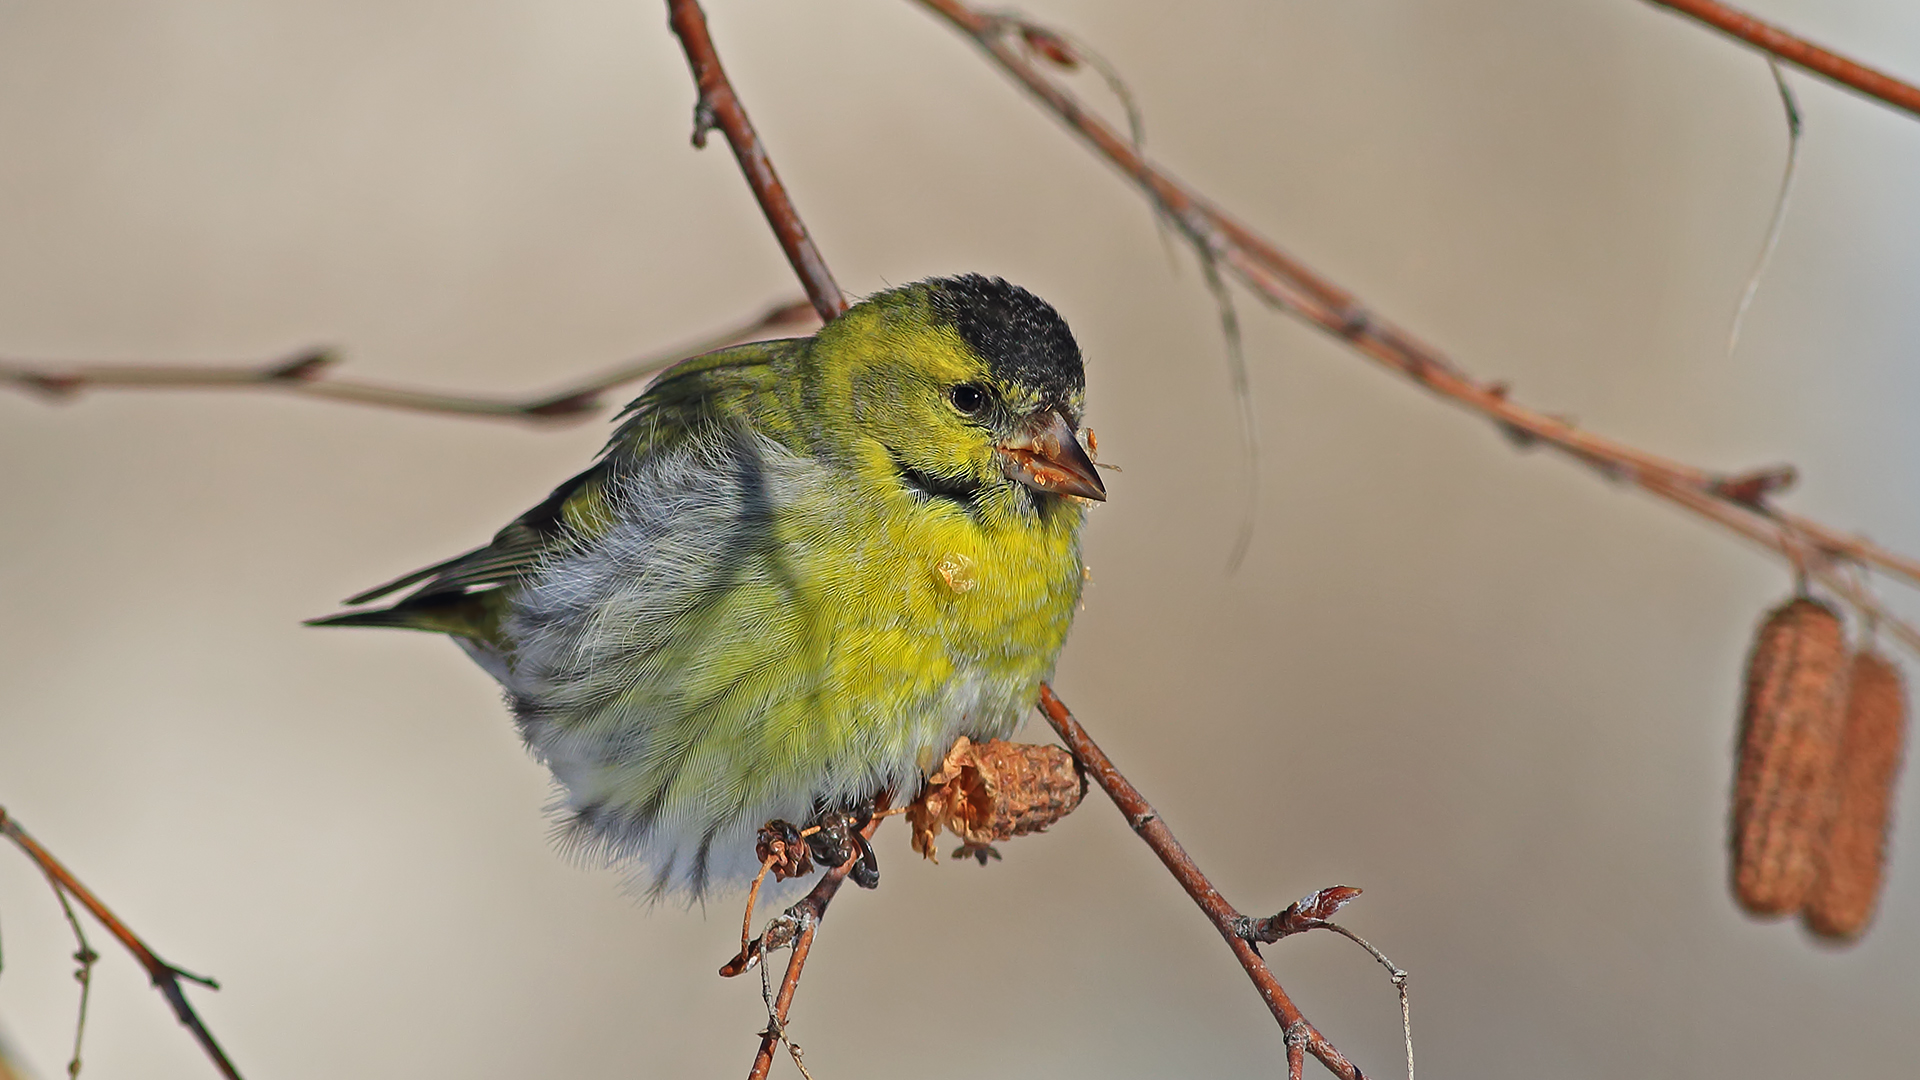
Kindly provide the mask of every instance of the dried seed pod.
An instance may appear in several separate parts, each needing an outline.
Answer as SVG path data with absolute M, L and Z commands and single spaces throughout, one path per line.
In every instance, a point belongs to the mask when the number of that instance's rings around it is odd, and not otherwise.
M 813 868 L 809 845 L 803 842 L 799 829 L 784 820 L 773 820 L 762 826 L 757 835 L 756 854 L 758 860 L 772 872 L 776 881 L 801 876 L 811 872 Z
M 1907 705 L 1901 671 L 1880 654 L 1864 650 L 1854 657 L 1834 782 L 1836 805 L 1820 856 L 1820 870 L 1804 911 L 1805 925 L 1818 936 L 1839 940 L 1855 939 L 1870 923 L 1883 880 L 1887 832 L 1892 816 L 1894 789 L 1901 763 Z
M 962 838 L 965 853 L 987 848 L 992 842 L 1043 830 L 1076 808 L 1087 786 L 1071 755 L 1060 747 L 1010 743 L 998 739 L 978 745 L 961 736 L 908 812 L 914 850 L 937 862 L 934 843 L 942 827 Z
M 1789 915 L 1802 909 L 1817 873 L 1817 851 L 1834 803 L 1832 782 L 1846 691 L 1846 648 L 1840 617 L 1825 604 L 1801 596 L 1774 610 L 1759 627 L 1748 662 L 1732 814 L 1733 891 L 1739 904 L 1752 915 Z

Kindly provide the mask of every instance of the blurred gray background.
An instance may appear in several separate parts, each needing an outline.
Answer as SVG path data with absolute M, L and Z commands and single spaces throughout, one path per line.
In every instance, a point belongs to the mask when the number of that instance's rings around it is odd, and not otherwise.
M 1424 1076 L 1911 1076 L 1920 1057 L 1920 798 L 1907 791 L 1879 925 L 1847 952 L 1736 914 L 1724 884 L 1724 821 L 1739 670 L 1754 621 L 1791 586 L 1782 566 L 1693 519 L 1500 436 L 1285 319 L 1243 303 L 1265 457 L 1251 556 L 1227 575 L 1243 474 L 1213 305 L 1184 253 L 1170 264 L 1142 202 L 939 24 L 898 0 L 715 0 L 719 48 L 827 257 L 852 292 L 966 269 L 1009 275 L 1057 304 L 1091 356 L 1091 419 L 1120 474 L 1088 530 L 1094 584 L 1058 677 L 1061 692 L 1243 910 L 1268 910 L 1336 881 L 1366 888 L 1349 921 L 1409 970 Z M 349 593 L 480 541 L 597 451 L 602 422 L 543 430 L 239 393 L 99 394 L 58 407 L 8 392 L 0 404 L 0 800 L 170 958 L 226 983 L 194 998 L 249 1077 L 740 1076 L 763 1020 L 757 983 L 713 976 L 736 943 L 738 901 L 646 910 L 548 845 L 545 774 L 522 752 L 490 682 L 447 641 L 299 627 Z M 1798 198 L 1736 356 L 1724 354 L 1728 319 L 1763 235 L 1786 146 L 1779 104 L 1761 58 L 1634 0 L 1279 0 L 1142 6 L 1055 0 L 1031 8 L 1105 52 L 1134 83 L 1157 159 L 1477 372 L 1606 433 L 1715 469 L 1796 461 L 1806 478 L 1789 505 L 1920 552 L 1920 367 L 1920 123 L 1795 74 L 1808 125 Z M 425 386 L 528 392 L 716 329 L 797 289 L 723 147 L 691 151 L 687 69 L 653 0 L 0 0 L 0 355 L 58 360 L 263 360 L 315 342 L 341 345 L 351 374 Z M 921 864 L 896 825 L 880 833 L 883 888 L 843 894 L 825 927 L 792 1019 L 816 1077 L 1273 1076 L 1282 1040 L 1214 933 L 1098 795 L 1045 836 L 1007 844 L 1000 865 Z M 0 1023 L 45 1078 L 64 1066 L 76 992 L 58 908 L 22 858 L 0 853 Z M 1401 1069 L 1398 1005 L 1384 975 L 1347 942 L 1316 936 L 1269 950 L 1308 1015 L 1374 1076 Z M 203 1078 L 210 1070 L 131 962 L 101 936 L 86 1075 Z M 1920 6 L 1888 0 L 1754 0 L 1758 12 L 1895 71 L 1920 75 Z

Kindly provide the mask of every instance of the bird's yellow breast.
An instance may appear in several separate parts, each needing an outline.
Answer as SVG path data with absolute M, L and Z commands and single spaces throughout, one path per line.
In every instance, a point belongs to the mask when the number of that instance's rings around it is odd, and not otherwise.
M 817 640 L 826 646 L 817 670 L 826 702 L 876 704 L 895 715 L 850 715 L 853 725 L 889 725 L 904 737 L 887 749 L 923 760 L 945 733 L 991 737 L 1008 735 L 1043 680 L 1049 677 L 1072 620 L 1083 577 L 1076 536 L 1084 511 L 1062 499 L 1014 488 L 981 492 L 974 506 L 913 493 L 888 468 L 860 469 L 849 488 L 812 492 L 775 515 L 775 531 L 813 612 Z M 971 702 L 977 716 L 938 715 L 956 702 Z M 806 505 L 809 500 L 831 501 L 835 506 Z M 975 692 L 955 694 L 956 685 L 972 687 Z

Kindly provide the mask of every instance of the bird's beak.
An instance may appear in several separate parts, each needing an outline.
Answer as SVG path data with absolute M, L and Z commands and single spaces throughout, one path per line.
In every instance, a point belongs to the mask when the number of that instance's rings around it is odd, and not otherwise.
M 998 447 L 1004 472 L 1007 477 L 1040 492 L 1070 495 L 1103 502 L 1106 497 L 1104 486 L 1094 464 L 1081 446 L 1074 431 L 1058 411 L 1048 410 L 1032 417 L 1021 432 L 1001 443 Z

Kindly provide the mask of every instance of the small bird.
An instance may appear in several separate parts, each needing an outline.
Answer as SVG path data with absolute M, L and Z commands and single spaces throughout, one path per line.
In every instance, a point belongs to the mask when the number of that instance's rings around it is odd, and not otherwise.
M 1084 366 L 1074 335 L 1049 303 L 1002 279 L 968 275 L 922 281 L 869 296 L 807 338 L 757 342 L 694 357 L 669 368 L 630 406 L 600 459 L 478 548 L 348 599 L 359 606 L 412 587 L 397 603 L 311 620 L 312 625 L 398 627 L 449 634 L 501 685 L 527 746 L 553 772 L 562 837 L 585 852 L 626 867 L 648 895 L 699 898 L 753 876 L 757 830 L 767 822 L 863 824 L 878 800 L 910 802 L 959 736 L 982 740 L 1010 736 L 1052 674 L 1084 581 L 1078 541 L 1087 500 L 1105 500 L 1104 482 L 1081 442 Z M 870 849 L 854 830 L 861 884 L 878 881 Z

